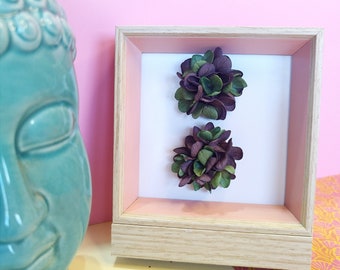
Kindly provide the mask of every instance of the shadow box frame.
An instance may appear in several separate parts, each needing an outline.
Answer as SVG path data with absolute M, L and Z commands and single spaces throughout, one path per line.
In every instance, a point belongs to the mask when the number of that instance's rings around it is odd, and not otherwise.
M 283 269 L 310 269 L 311 259 L 313 216 L 316 173 L 319 100 L 321 81 L 321 56 L 323 30 L 316 28 L 267 28 L 245 27 L 124 26 L 116 27 L 114 133 L 114 163 L 112 245 L 112 255 L 123 257 L 220 265 L 227 265 Z M 271 205 L 217 202 L 208 202 L 160 198 L 145 198 L 139 195 L 139 155 L 141 122 L 139 117 L 141 93 L 141 61 L 143 53 L 190 53 L 204 50 L 221 46 L 224 52 L 245 55 L 249 54 L 262 55 L 283 55 L 291 57 L 289 112 L 287 138 L 287 154 L 284 203 L 280 205 Z

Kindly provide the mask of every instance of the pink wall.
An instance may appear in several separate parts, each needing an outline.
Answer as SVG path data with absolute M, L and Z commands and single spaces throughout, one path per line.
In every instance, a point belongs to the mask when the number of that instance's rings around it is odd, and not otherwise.
M 76 37 L 78 53 L 75 63 L 79 87 L 80 99 L 80 125 L 88 152 L 91 166 L 93 182 L 93 209 L 90 222 L 95 223 L 111 220 L 112 172 L 113 116 L 114 53 L 115 25 L 186 25 L 253 26 L 304 27 L 321 27 L 325 30 L 322 91 L 321 98 L 320 130 L 318 160 L 318 177 L 340 173 L 340 108 L 338 104 L 340 99 L 339 82 L 340 59 L 339 52 L 340 45 L 339 24 L 340 5 L 337 0 L 325 0 L 321 2 L 316 0 L 292 0 L 280 1 L 258 0 L 244 0 L 234 1 L 224 0 L 196 1 L 185 0 L 158 1 L 152 0 L 85 0 L 79 1 L 59 0 L 60 4 L 64 7 L 70 24 Z

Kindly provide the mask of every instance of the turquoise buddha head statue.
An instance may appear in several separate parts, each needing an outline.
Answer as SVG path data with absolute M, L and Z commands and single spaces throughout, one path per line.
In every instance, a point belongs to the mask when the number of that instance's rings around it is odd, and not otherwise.
M 77 87 L 73 65 L 75 54 L 74 40 L 61 7 L 53 0 L 0 0 L 0 270 L 66 270 L 82 240 L 87 227 L 90 209 L 91 191 L 89 166 L 86 153 L 78 127 L 78 104 Z

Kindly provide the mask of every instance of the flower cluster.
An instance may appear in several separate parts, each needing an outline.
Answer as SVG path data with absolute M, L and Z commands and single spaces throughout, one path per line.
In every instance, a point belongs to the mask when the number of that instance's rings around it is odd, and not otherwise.
M 221 48 L 217 47 L 214 51 L 209 50 L 203 55 L 194 55 L 190 58 L 184 61 L 181 65 L 181 73 L 176 73 L 180 79 L 180 86 L 175 93 L 175 97 L 178 102 L 178 110 L 192 116 L 195 119 L 201 116 L 211 119 L 222 120 L 226 119 L 227 111 L 235 110 L 235 97 L 240 96 L 243 90 L 247 85 L 244 79 L 242 78 L 243 74 L 241 71 L 232 69 L 232 63 L 229 57 L 224 55 Z
M 192 184 L 195 191 L 200 189 L 203 187 L 209 191 L 210 191 L 219 187 L 227 188 L 230 184 L 231 180 L 235 178 L 236 160 L 240 160 L 243 156 L 242 148 L 233 146 L 230 136 L 231 132 L 230 130 L 224 130 L 219 127 L 215 127 L 213 123 L 209 122 L 201 130 L 198 126 L 194 126 L 192 135 L 190 135 L 185 138 L 185 146 L 174 149 L 175 155 L 173 159 L 172 170 L 180 179 L 179 186 L 181 187 L 187 184 Z

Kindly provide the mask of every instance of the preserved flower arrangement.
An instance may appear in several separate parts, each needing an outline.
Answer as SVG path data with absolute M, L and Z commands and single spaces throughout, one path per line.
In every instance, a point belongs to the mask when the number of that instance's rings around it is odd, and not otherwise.
M 236 164 L 235 160 L 240 160 L 243 156 L 242 148 L 233 146 L 232 139 L 230 138 L 231 130 L 224 130 L 219 127 L 215 127 L 213 123 L 209 122 L 201 129 L 194 125 L 192 135 L 186 136 L 185 141 L 185 146 L 173 149 L 176 154 L 174 155 L 171 170 L 180 178 L 179 187 L 192 184 L 195 191 L 204 188 L 210 192 L 218 187 L 226 188 L 229 187 L 231 180 L 236 178 L 235 174 Z
M 209 50 L 203 55 L 194 55 L 190 58 L 184 61 L 181 65 L 181 73 L 178 72 L 177 75 L 180 79 L 180 86 L 175 93 L 175 97 L 178 102 L 178 110 L 191 116 L 195 119 L 201 116 L 205 117 L 209 119 L 222 120 L 226 119 L 227 111 L 235 110 L 235 97 L 242 95 L 243 89 L 248 85 L 242 77 L 243 73 L 239 70 L 232 69 L 232 64 L 231 60 L 227 55 L 223 55 L 222 49 L 218 46 L 214 51 Z

